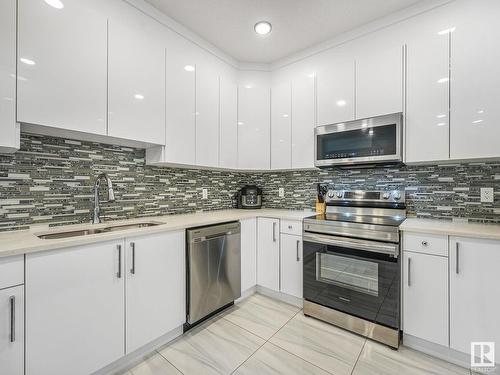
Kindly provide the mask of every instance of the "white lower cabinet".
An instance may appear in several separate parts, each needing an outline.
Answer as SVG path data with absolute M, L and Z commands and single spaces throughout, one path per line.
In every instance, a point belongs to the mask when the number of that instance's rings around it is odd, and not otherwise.
M 126 265 L 125 269 L 126 279 L 126 352 L 129 353 L 143 346 L 157 338 L 182 325 L 185 321 L 185 236 L 183 231 L 167 233 L 130 238 L 126 239 Z
M 24 375 L 24 285 L 0 290 L 0 373 L 8 375 Z
M 280 279 L 279 275 L 280 261 L 280 236 L 279 219 L 267 218 L 257 218 L 257 239 L 257 284 L 271 290 L 278 291 L 280 290 Z
M 253 218 L 240 220 L 241 228 L 241 293 L 253 287 L 257 284 L 257 219 Z
M 124 244 L 122 240 L 117 240 L 43 253 L 26 255 L 26 375 L 65 375 L 69 373 L 85 375 L 96 371 L 124 355 L 124 295 Z
M 500 340 L 500 326 L 497 321 L 500 314 L 500 300 L 498 296 L 498 285 L 500 285 L 500 274 L 497 269 L 500 262 L 500 241 L 455 237 L 450 237 L 450 260 L 449 264 L 450 286 L 450 347 L 464 353 L 470 354 L 471 342 L 496 342 L 498 347 Z
M 403 256 L 403 328 L 405 333 L 444 346 L 448 346 L 448 257 L 405 251 Z
M 303 262 L 302 257 L 302 237 L 288 234 L 281 234 L 280 243 L 281 249 L 280 264 L 281 292 L 291 295 L 298 298 L 302 298 L 302 266 Z

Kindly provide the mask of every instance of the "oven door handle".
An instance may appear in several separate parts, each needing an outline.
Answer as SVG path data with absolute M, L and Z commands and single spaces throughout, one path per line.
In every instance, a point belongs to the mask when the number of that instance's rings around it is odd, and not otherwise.
M 397 258 L 399 254 L 399 244 L 386 244 L 373 241 L 346 238 L 334 236 L 309 233 L 303 233 L 303 240 L 306 241 L 323 244 L 332 245 L 378 253 L 386 254 Z

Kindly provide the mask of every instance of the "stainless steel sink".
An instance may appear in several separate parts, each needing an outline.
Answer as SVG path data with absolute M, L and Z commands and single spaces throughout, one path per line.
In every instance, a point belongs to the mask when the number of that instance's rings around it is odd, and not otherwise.
M 112 225 L 105 227 L 97 228 L 93 228 L 78 230 L 68 231 L 62 232 L 48 233 L 37 235 L 38 238 L 43 239 L 61 239 L 82 236 L 111 232 L 130 229 L 141 228 L 156 226 L 162 224 L 157 222 L 144 222 L 140 223 L 126 224 L 116 225 Z

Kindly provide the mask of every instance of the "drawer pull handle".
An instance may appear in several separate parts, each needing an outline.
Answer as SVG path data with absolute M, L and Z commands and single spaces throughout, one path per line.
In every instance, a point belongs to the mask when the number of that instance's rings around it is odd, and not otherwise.
M 292 226 L 290 225 L 289 224 L 288 229 L 292 229 Z
M 276 222 L 273 222 L 273 242 L 276 242 Z
M 422 241 L 422 245 L 424 246 L 428 246 L 428 242 L 426 241 Z
M 121 245 L 117 245 L 118 255 L 118 270 L 116 275 L 119 280 L 122 276 L 122 270 L 121 272 L 122 266 L 122 247 Z
M 300 244 L 300 240 L 297 240 L 296 243 L 296 261 L 298 262 L 300 261 L 299 250 Z
M 459 275 L 459 242 L 456 242 L 456 271 L 455 269 L 457 275 L 458 273 Z
M 339 296 L 339 298 L 338 296 L 339 300 L 344 301 L 342 302 L 350 303 L 351 301 L 350 299 Z
M 10 296 L 9 300 L 10 304 L 10 341 L 11 343 L 15 342 L 16 338 L 15 325 L 15 313 L 16 315 L 15 308 L 15 296 Z
M 407 270 L 408 277 L 407 284 L 409 288 L 411 285 L 411 259 L 412 258 L 408 257 L 408 272 Z
M 132 265 L 130 271 L 131 274 L 135 274 L 136 270 L 135 253 L 135 244 L 136 243 L 132 242 L 130 244 L 132 252 Z

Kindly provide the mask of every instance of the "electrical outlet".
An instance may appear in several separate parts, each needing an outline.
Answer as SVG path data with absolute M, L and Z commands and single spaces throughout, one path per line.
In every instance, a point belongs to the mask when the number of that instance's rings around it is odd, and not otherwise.
M 482 188 L 480 189 L 481 195 L 481 202 L 484 203 L 493 203 L 494 201 L 494 189 L 492 188 Z
M 284 188 L 279 188 L 279 197 L 282 198 L 283 198 L 285 193 L 284 192 Z
M 202 191 L 202 199 L 207 199 L 208 197 L 208 190 L 207 188 L 203 188 Z

